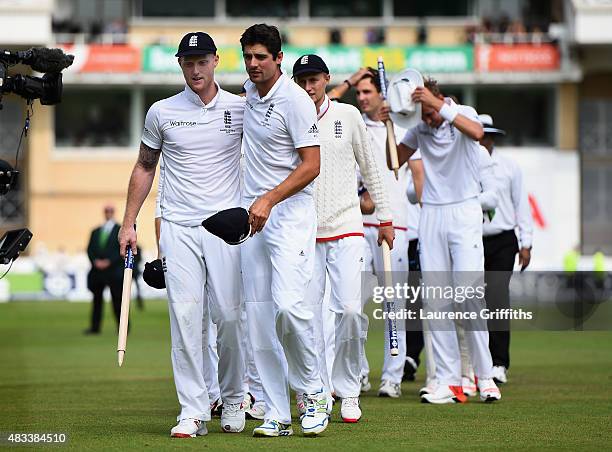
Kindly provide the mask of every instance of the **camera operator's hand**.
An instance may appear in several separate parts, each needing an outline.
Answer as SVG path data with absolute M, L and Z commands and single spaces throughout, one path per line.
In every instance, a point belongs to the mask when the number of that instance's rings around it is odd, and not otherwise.
M 133 256 L 137 254 L 137 236 L 136 231 L 133 224 L 131 225 L 123 225 L 120 229 L 118 237 L 119 237 L 120 253 L 123 259 L 125 257 L 127 245 L 131 247 L 132 252 Z

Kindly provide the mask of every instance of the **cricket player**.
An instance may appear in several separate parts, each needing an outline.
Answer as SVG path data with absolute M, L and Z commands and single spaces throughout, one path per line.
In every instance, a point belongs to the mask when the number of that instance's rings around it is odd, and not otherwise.
M 311 54 L 301 56 L 293 65 L 293 78 L 308 94 L 315 104 L 317 111 L 319 135 L 321 146 L 321 164 L 320 173 L 315 183 L 316 214 L 318 220 L 314 275 L 309 287 L 308 298 L 315 314 L 320 368 L 330 396 L 332 386 L 336 395 L 342 399 L 341 416 L 344 422 L 351 423 L 358 422 L 362 415 L 359 402 L 360 385 L 361 353 L 365 338 L 362 332 L 367 321 L 362 313 L 361 290 L 361 275 L 364 268 L 365 241 L 357 191 L 357 179 L 355 168 L 357 164 L 375 205 L 378 223 L 378 247 L 384 239 L 392 249 L 394 233 L 382 171 L 387 172 L 386 168 L 379 168 L 369 140 L 365 124 L 358 110 L 351 105 L 332 102 L 325 93 L 330 80 L 329 69 L 321 57 Z M 321 308 L 326 286 L 326 274 L 330 277 L 330 303 L 328 308 L 335 314 L 335 353 L 331 375 L 327 375 L 326 355 Z
M 303 396 L 306 410 L 301 419 L 301 427 L 305 436 L 314 436 L 325 430 L 328 424 L 327 400 L 319 370 L 315 347 L 313 316 L 306 302 L 306 291 L 314 270 L 317 219 L 314 201 L 314 179 L 319 175 L 320 155 L 316 108 L 306 93 L 279 69 L 283 57 L 280 34 L 275 26 L 257 24 L 246 29 L 240 40 L 249 81 L 245 82 L 246 100 L 243 143 L 245 158 L 243 205 L 249 212 L 252 237 L 243 244 L 241 258 L 249 332 L 255 364 L 262 383 L 266 408 L 264 423 L 253 431 L 254 436 L 287 436 L 293 434 L 289 401 L 289 384 Z M 284 366 L 283 354 L 289 370 Z
M 409 239 L 407 231 L 409 227 L 407 223 L 409 204 L 405 193 L 410 177 L 410 169 L 415 174 L 422 174 L 422 168 L 415 162 L 420 158 L 416 154 L 407 164 L 400 167 L 398 181 L 391 171 L 383 171 L 384 184 L 388 194 L 392 213 L 392 222 L 395 233 L 394 247 L 391 251 L 391 260 L 393 275 L 393 285 L 398 283 L 403 284 L 407 281 L 408 269 L 408 247 Z M 377 71 L 371 68 L 362 68 L 343 83 L 331 91 L 331 96 L 340 97 L 351 87 L 355 88 L 358 104 L 368 131 L 378 166 L 382 168 L 386 168 L 386 150 L 387 135 L 385 123 L 381 121 L 380 112 L 384 102 L 381 93 L 380 84 Z M 378 392 L 378 396 L 396 398 L 401 396 L 401 385 L 406 353 L 406 329 L 398 324 L 399 355 L 395 357 L 390 356 L 387 333 L 385 336 L 384 359 L 380 386 Z M 375 215 L 363 215 L 363 222 L 366 240 L 369 246 L 374 271 L 381 287 L 384 283 L 384 274 L 382 254 L 378 245 L 378 229 L 380 225 Z M 364 358 L 362 372 L 362 390 L 367 390 L 370 385 L 368 377 L 369 369 L 368 361 Z M 404 299 L 395 299 L 396 310 L 402 309 L 405 303 Z M 396 138 L 404 136 L 405 130 L 395 126 Z
M 523 184 L 522 172 L 517 164 L 495 148 L 495 139 L 506 134 L 503 130 L 496 128 L 490 115 L 483 114 L 478 116 L 484 128 L 484 135 L 480 141 L 490 154 L 495 164 L 493 169 L 498 188 L 498 205 L 492 219 L 486 218 L 483 224 L 483 238 L 485 262 L 486 298 L 489 309 L 506 309 L 510 308 L 509 285 L 517 254 L 522 271 L 529 265 L 531 258 L 533 227 L 533 221 L 530 213 L 527 192 Z M 509 348 L 510 344 L 510 320 L 490 320 L 489 325 L 489 345 L 493 362 L 493 378 L 498 383 L 507 383 L 507 370 L 510 364 Z M 520 241 L 520 245 L 515 232 L 517 228 Z
M 417 87 L 412 94 L 412 102 L 421 102 L 423 122 L 408 131 L 398 146 L 398 155 L 400 164 L 406 161 L 418 148 L 421 152 L 426 174 L 422 197 L 423 204 L 419 228 L 420 258 L 425 287 L 438 287 L 443 284 L 450 284 L 453 288 L 483 286 L 484 258 L 482 240 L 482 210 L 478 199 L 481 177 L 493 178 L 492 174 L 484 174 L 480 171 L 481 151 L 478 141 L 483 135 L 483 128 L 473 107 L 460 105 L 441 95 L 436 81 L 426 80 L 425 87 Z M 480 307 L 483 300 L 472 300 L 461 305 L 455 300 L 434 295 L 425 297 L 423 301 L 426 310 L 439 316 L 430 323 L 436 386 L 434 391 L 422 396 L 422 402 L 440 404 L 462 402 L 467 400 L 461 388 L 461 360 L 454 320 L 447 314 L 458 309 Z M 477 322 L 477 327 L 466 328 L 465 334 L 476 376 L 481 399 L 485 401 L 499 400 L 502 395 L 492 379 L 492 364 L 486 325 Z
M 498 201 L 497 188 L 497 184 L 493 176 L 493 169 L 494 163 L 486 148 L 480 145 L 479 159 L 480 185 L 481 191 L 478 196 L 479 203 L 483 212 L 483 222 L 494 216 Z M 461 384 L 462 390 L 465 396 L 470 397 L 477 395 L 478 390 L 467 340 L 465 333 L 464 322 L 460 320 L 456 320 L 455 325 L 461 360 Z M 424 344 L 427 355 L 428 353 L 426 386 L 420 389 L 420 395 L 436 392 L 437 384 L 435 377 L 435 366 L 431 358 L 432 354 L 431 337 L 427 328 L 428 322 L 423 319 L 423 327 L 425 331 L 425 340 Z M 410 185 L 408 191 L 408 196 L 411 203 L 416 203 L 417 195 Z
M 203 365 L 208 346 L 208 336 L 203 329 L 210 316 L 217 327 L 218 373 L 220 391 L 224 404 L 221 422 L 224 432 L 241 432 L 244 427 L 244 358 L 241 347 L 242 339 L 239 248 L 230 246 L 200 226 L 202 220 L 225 208 L 240 206 L 239 166 L 244 99 L 221 89 L 214 79 L 214 71 L 219 61 L 214 40 L 203 31 L 185 34 L 179 45 L 177 56 L 186 84 L 183 92 L 152 104 L 146 116 L 139 156 L 131 176 L 120 242 L 122 252 L 129 245 L 135 252 L 137 239 L 134 226 L 137 215 L 151 187 L 160 153 L 164 155 L 164 180 L 161 201 L 160 253 L 163 257 L 171 327 L 172 353 L 171 357 L 177 394 L 181 408 L 177 424 L 171 431 L 171 436 L 182 438 L 207 434 L 206 422 L 210 420 L 210 404 Z

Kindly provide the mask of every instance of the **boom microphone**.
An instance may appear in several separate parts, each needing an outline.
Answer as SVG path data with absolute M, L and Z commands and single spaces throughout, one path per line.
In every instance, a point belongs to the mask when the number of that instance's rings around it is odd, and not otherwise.
M 45 48 L 32 48 L 28 50 L 17 52 L 23 62 L 31 66 L 33 70 L 44 73 L 53 72 L 59 72 L 73 64 L 74 56 L 65 54 L 62 50 L 57 48 L 53 49 Z

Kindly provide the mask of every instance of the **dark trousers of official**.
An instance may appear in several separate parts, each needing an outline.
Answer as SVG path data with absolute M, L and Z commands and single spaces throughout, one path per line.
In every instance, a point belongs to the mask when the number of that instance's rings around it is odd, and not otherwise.
M 412 358 L 418 366 L 420 363 L 420 355 L 423 349 L 424 345 L 421 319 L 417 319 L 411 320 L 406 320 L 406 356 Z M 409 240 L 408 254 L 409 264 L 408 285 L 412 287 L 418 287 L 420 284 L 421 274 L 418 250 L 418 239 Z M 422 306 L 422 300 L 420 295 L 414 303 L 409 302 L 408 309 L 418 314 Z
M 509 285 L 518 251 L 518 241 L 514 230 L 508 230 L 496 235 L 483 237 L 485 264 L 485 297 L 487 308 L 491 311 L 498 309 L 506 309 L 510 308 Z M 489 346 L 494 366 L 502 366 L 508 369 L 510 365 L 509 349 L 510 345 L 510 320 L 488 320 L 489 336 Z
M 111 295 L 113 311 L 118 325 L 119 324 L 121 308 L 122 290 L 122 280 L 108 282 L 102 281 L 97 281 L 91 285 L 90 289 L 93 295 L 93 302 L 91 322 L 91 331 L 99 333 L 101 324 L 103 311 L 103 304 L 104 302 L 103 295 L 105 287 L 109 287 Z

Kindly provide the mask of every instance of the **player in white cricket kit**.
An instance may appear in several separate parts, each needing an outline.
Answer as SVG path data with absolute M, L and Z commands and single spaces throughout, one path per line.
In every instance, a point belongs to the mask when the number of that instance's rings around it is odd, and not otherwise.
M 379 167 L 371 147 L 365 124 L 358 110 L 353 106 L 330 101 L 325 92 L 330 79 L 328 67 L 318 55 L 303 55 L 293 65 L 293 75 L 297 83 L 309 94 L 317 108 L 319 133 L 321 145 L 321 171 L 315 182 L 315 197 L 318 222 L 315 267 L 314 275 L 309 287 L 308 300 L 314 310 L 317 330 L 317 344 L 321 373 L 328 389 L 332 387 L 338 397 L 342 398 L 341 415 L 344 422 L 355 423 L 362 417 L 359 403 L 361 360 L 361 350 L 365 341 L 363 324 L 368 322 L 363 314 L 361 302 L 361 278 L 364 267 L 365 242 L 357 189 L 356 165 L 358 165 L 362 176 L 377 207 L 376 211 L 378 221 L 383 224 L 391 222 L 391 214 L 384 185 L 383 172 L 388 170 Z M 321 307 L 326 287 L 326 274 L 330 276 L 330 310 L 335 313 L 334 356 L 331 376 L 327 372 Z M 394 228 L 390 225 L 378 228 L 378 246 L 385 240 L 393 247 Z
M 482 212 L 478 197 L 482 175 L 480 169 L 480 145 L 476 142 L 484 133 L 474 108 L 455 104 L 451 99 L 442 97 L 435 81 L 428 80 L 423 87 L 416 88 L 412 95 L 412 101 L 421 103 L 423 123 L 409 130 L 398 146 L 398 153 L 400 164 L 408 159 L 418 148 L 421 152 L 426 175 L 422 198 L 423 205 L 419 229 L 419 238 L 421 246 L 421 267 L 426 288 L 447 284 L 458 286 L 484 287 L 483 275 L 484 261 L 482 238 Z M 454 320 L 445 314 L 462 307 L 456 300 L 426 296 L 423 301 L 426 310 L 444 315 L 443 319 L 430 322 L 435 374 L 438 385 L 434 392 L 422 395 L 422 401 L 436 404 L 462 402 L 467 400 L 461 388 L 461 360 Z M 497 400 L 502 397 L 492 378 L 492 363 L 488 345 L 488 333 L 480 321 L 478 328 L 466 328 L 466 337 L 478 383 L 481 399 L 487 401 Z M 477 300 L 465 305 L 480 305 Z
M 244 427 L 244 359 L 241 347 L 243 333 L 241 325 L 240 261 L 239 248 L 230 246 L 200 226 L 202 220 L 225 208 L 240 206 L 239 165 L 244 99 L 221 89 L 214 80 L 214 70 L 218 63 L 215 44 L 208 34 L 198 32 L 185 35 L 181 41 L 177 55 L 187 85 L 181 93 L 153 104 L 147 113 L 139 157 L 131 176 L 126 209 L 120 239 L 122 252 L 129 245 L 135 251 L 136 241 L 134 226 L 137 215 L 151 187 L 160 153 L 164 159 L 164 178 L 162 195 L 160 199 L 161 215 L 160 252 L 163 257 L 169 305 L 174 379 L 181 409 L 177 425 L 171 431 L 172 437 L 190 437 L 207 434 L 205 422 L 210 420 L 210 404 L 203 366 L 208 346 L 208 336 L 203 328 L 208 322 L 209 315 L 217 326 L 217 346 L 219 357 L 219 384 L 224 406 L 221 422 L 224 432 L 240 432 Z
M 486 301 L 489 309 L 505 309 L 510 308 L 509 285 L 517 254 L 522 271 L 530 264 L 531 256 L 533 225 L 526 189 L 523 184 L 521 168 L 512 160 L 495 148 L 495 137 L 506 135 L 504 131 L 495 127 L 490 115 L 482 114 L 479 118 L 484 128 L 484 136 L 480 141 L 490 154 L 494 163 L 494 173 L 498 188 L 499 202 L 492 220 L 486 218 L 483 225 L 485 264 L 487 287 Z M 506 320 L 489 321 L 489 346 L 493 361 L 493 378 L 497 383 L 507 383 L 507 373 L 510 363 L 510 322 Z M 514 229 L 518 229 L 519 241 Z
M 242 245 L 242 267 L 247 315 L 254 359 L 262 384 L 267 408 L 264 423 L 253 431 L 254 436 L 286 436 L 292 434 L 289 394 L 289 384 L 304 397 L 306 411 L 300 420 L 304 435 L 315 435 L 326 429 L 328 423 L 327 400 L 320 374 L 316 355 L 312 313 L 305 300 L 307 287 L 312 277 L 315 257 L 316 219 L 313 181 L 319 173 L 320 157 L 316 110 L 314 104 L 305 92 L 279 69 L 282 58 L 280 32 L 273 26 L 258 24 L 246 29 L 240 40 L 249 81 L 245 84 L 247 105 L 244 120 L 244 143 L 245 163 L 243 207 L 247 208 L 253 236 Z M 284 364 L 283 353 L 288 365 L 288 375 Z

